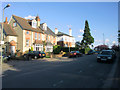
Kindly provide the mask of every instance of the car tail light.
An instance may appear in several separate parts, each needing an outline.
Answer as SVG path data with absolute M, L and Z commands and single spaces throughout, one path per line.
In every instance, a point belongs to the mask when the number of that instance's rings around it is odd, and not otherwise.
M 41 56 L 41 54 L 38 55 Z
M 76 53 L 73 54 L 76 55 Z

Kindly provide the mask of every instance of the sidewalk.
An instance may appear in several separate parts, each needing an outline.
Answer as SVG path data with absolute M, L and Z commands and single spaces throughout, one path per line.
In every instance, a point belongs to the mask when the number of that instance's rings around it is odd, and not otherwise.
M 117 66 L 114 77 L 113 78 L 112 88 L 120 88 L 120 51 L 118 54 L 118 61 Z

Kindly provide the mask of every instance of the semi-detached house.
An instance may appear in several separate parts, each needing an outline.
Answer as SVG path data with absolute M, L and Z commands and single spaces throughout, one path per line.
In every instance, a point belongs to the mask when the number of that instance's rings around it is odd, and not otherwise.
M 24 53 L 24 52 L 29 50 L 29 49 L 33 48 L 34 51 L 43 51 L 45 49 L 46 52 L 52 52 L 53 50 L 53 46 L 57 44 L 57 40 L 56 40 L 57 38 L 54 32 L 48 27 L 46 23 L 44 23 L 40 24 L 40 20 L 39 16 L 36 16 L 36 18 L 31 20 L 30 19 L 26 19 L 18 16 L 12 15 L 9 21 L 9 24 L 14 30 L 17 35 L 16 49 L 14 50 L 20 50 L 20 52 Z

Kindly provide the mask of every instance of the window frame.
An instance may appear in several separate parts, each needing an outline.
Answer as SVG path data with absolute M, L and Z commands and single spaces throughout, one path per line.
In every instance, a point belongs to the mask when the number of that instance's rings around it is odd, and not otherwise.
M 37 39 L 37 33 L 35 31 L 35 39 Z

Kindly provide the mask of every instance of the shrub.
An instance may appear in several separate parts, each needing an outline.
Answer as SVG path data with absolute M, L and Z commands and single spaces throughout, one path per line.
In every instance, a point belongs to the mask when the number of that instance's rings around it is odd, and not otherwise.
M 63 48 L 59 45 L 55 45 L 54 47 L 53 45 L 53 53 L 55 54 L 59 54 L 61 52 L 61 48 Z
M 50 58 L 51 57 L 46 55 L 46 58 Z
M 31 51 L 33 51 L 33 47 L 31 47 Z
M 90 51 L 91 50 L 90 47 L 86 47 L 88 48 L 85 48 L 85 54 L 87 54 L 89 50 Z
M 69 52 L 69 47 L 62 47 L 61 51 L 62 50 L 64 52 Z M 77 51 L 78 50 L 79 52 L 79 48 L 75 47 L 70 47 L 70 51 Z

